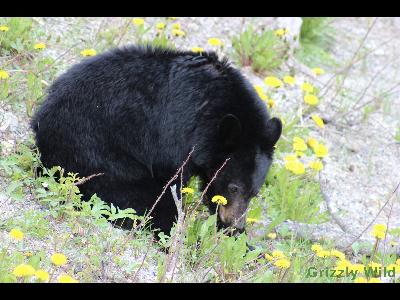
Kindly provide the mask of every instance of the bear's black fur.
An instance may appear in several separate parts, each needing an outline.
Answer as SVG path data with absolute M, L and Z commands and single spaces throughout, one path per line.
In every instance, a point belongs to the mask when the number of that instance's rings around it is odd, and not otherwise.
M 47 98 L 31 121 L 43 164 L 48 167 L 59 165 L 69 172 L 77 172 L 82 176 L 105 173 L 79 186 L 86 199 L 95 193 L 104 200 L 122 209 L 132 207 L 140 215 L 149 210 L 161 192 L 163 187 L 179 168 L 194 146 L 194 151 L 184 170 L 184 185 L 193 174 L 199 176 L 204 183 L 208 182 L 227 157 L 231 158 L 207 193 L 205 200 L 211 211 L 215 212 L 215 204 L 210 201 L 213 195 L 220 194 L 228 199 L 224 214 L 218 217 L 222 225 L 231 225 L 239 213 L 244 213 L 250 200 L 259 190 L 263 183 L 272 158 L 273 148 L 281 133 L 280 119 L 270 118 L 265 105 L 245 78 L 225 60 L 219 60 L 214 52 L 200 54 L 187 51 L 164 50 L 156 48 L 131 46 L 117 49 L 86 59 L 72 67 L 55 81 L 49 89 Z M 171 194 L 168 189 L 152 214 L 154 226 L 168 233 L 174 222 L 177 212 Z

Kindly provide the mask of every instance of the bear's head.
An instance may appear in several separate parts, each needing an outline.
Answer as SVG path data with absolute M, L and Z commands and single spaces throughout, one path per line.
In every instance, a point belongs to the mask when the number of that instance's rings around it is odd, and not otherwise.
M 265 181 L 267 173 L 270 167 L 275 145 L 281 135 L 282 127 L 281 121 L 277 118 L 271 118 L 265 122 L 263 128 L 258 128 L 259 132 L 254 132 L 256 139 L 245 136 L 251 134 L 243 130 L 244 125 L 241 122 L 239 118 L 232 114 L 227 114 L 220 120 L 218 131 L 219 140 L 221 148 L 219 164 L 207 172 L 206 177 L 209 182 L 214 175 L 216 170 L 222 165 L 223 160 L 230 158 L 211 184 L 205 196 L 205 203 L 209 208 L 212 213 L 216 213 L 217 205 L 211 201 L 214 195 L 221 195 L 227 199 L 227 204 L 223 205 L 218 205 L 218 223 L 220 228 L 232 227 L 237 232 L 242 232 L 245 226 L 246 214 L 251 199 L 257 195 Z

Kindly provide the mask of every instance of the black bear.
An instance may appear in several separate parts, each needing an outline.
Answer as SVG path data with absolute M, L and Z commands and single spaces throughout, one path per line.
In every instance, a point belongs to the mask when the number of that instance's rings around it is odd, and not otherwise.
M 183 185 L 192 176 L 198 176 L 206 184 L 226 159 L 230 159 L 210 187 L 204 199 L 211 212 L 215 213 L 216 205 L 210 201 L 213 195 L 222 195 L 228 199 L 227 205 L 219 205 L 218 222 L 220 227 L 235 225 L 236 230 L 243 231 L 245 222 L 244 217 L 250 199 L 256 195 L 264 182 L 272 159 L 274 147 L 281 134 L 282 126 L 279 119 L 270 117 L 265 104 L 260 100 L 251 84 L 225 59 L 221 59 L 213 52 L 196 53 L 189 51 L 166 50 L 158 48 L 130 46 L 116 49 L 84 60 L 73 66 L 52 84 L 45 101 L 33 118 L 31 125 L 36 135 L 36 142 L 41 154 L 41 160 L 46 167 L 59 165 L 69 172 L 78 172 L 82 177 L 104 172 L 104 175 L 93 178 L 79 187 L 86 198 L 95 193 L 103 200 L 122 209 L 133 208 L 139 214 L 143 214 L 151 208 L 165 185 L 181 165 L 193 148 L 193 152 L 184 170 Z M 178 212 L 171 194 L 168 189 L 151 214 L 153 226 L 169 233 Z

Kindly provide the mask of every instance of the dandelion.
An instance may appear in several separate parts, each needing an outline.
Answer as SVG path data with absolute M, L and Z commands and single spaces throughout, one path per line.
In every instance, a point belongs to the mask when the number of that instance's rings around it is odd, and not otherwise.
M 21 264 L 14 268 L 13 273 L 16 277 L 29 277 L 35 274 L 35 269 L 30 265 L 25 264 Z
M 190 50 L 193 52 L 197 53 L 201 53 L 205 51 L 204 48 L 200 47 L 194 47 Z
M 312 115 L 311 117 L 318 127 L 323 128 L 324 128 L 325 124 L 324 126 L 324 121 L 317 115 L 313 114 L 315 115 Z
M 85 57 L 91 56 L 95 56 L 97 54 L 96 50 L 92 49 L 85 49 L 81 51 L 80 54 Z
M 312 251 L 315 252 L 319 252 L 323 250 L 322 246 L 320 244 L 316 243 L 317 244 L 313 244 L 311 248 Z
M 265 78 L 264 81 L 267 86 L 274 88 L 278 88 L 283 86 L 283 84 L 281 80 L 276 77 L 272 76 L 269 76 Z
M 272 253 L 272 256 L 275 258 L 281 259 L 286 257 L 284 253 L 282 251 L 278 250 L 274 250 Z
M 314 95 L 310 94 L 306 94 L 304 97 L 304 102 L 310 105 L 315 106 L 319 103 L 319 98 Z
M 250 224 L 258 222 L 258 219 L 254 218 L 248 218 L 245 220 L 247 221 L 245 222 Z
M 378 278 L 370 278 L 368 282 L 369 283 L 381 283 L 382 281 Z
M 318 257 L 325 258 L 330 256 L 330 251 L 326 250 L 323 250 L 316 252 L 316 254 Z
M 185 36 L 186 34 L 183 30 L 177 29 L 172 29 L 172 35 L 179 37 L 181 36 Z
M 213 197 L 211 201 L 214 203 L 216 203 L 220 205 L 226 205 L 227 203 L 227 199 L 224 197 L 220 195 L 217 195 L 213 196 Z
M 0 68 L 0 79 L 4 79 L 2 80 L 7 79 L 9 78 L 9 74 L 4 70 L 1 70 Z
M 399 265 L 400 265 L 400 258 L 396 260 L 396 264 Z
M 4 25 L 3 25 L 1 26 L 0 27 L 0 32 L 5 32 L 9 31 L 9 27 Z
M 325 73 L 325 71 L 321 68 L 315 67 L 317 68 L 313 68 L 312 71 L 315 75 L 321 75 Z
M 45 49 L 46 48 L 46 44 L 42 42 L 40 43 L 38 43 L 34 45 L 34 49 L 39 50 Z
M 143 18 L 133 18 L 132 21 L 133 24 L 137 26 L 141 26 L 144 25 L 145 22 Z
M 60 275 L 58 278 L 58 282 L 61 283 L 78 283 L 79 281 L 75 279 L 68 275 Z
M 326 146 L 320 143 L 316 143 L 318 144 L 314 145 L 313 149 L 317 157 L 318 157 L 322 158 L 327 156 L 328 154 L 328 150 Z
M 297 175 L 304 174 L 305 172 L 305 168 L 303 163 L 301 162 L 296 158 L 296 160 L 286 161 L 285 164 L 285 168 Z
M 371 234 L 373 236 L 377 238 L 378 239 L 383 239 L 385 237 L 387 228 L 385 224 L 375 224 L 373 227 Z
M 309 167 L 314 170 L 318 171 L 318 172 L 322 170 L 323 168 L 323 163 L 319 160 L 314 160 L 309 163 Z
M 304 92 L 311 93 L 314 91 L 314 86 L 311 84 L 307 82 L 304 82 L 301 86 L 301 88 Z
M 366 267 L 362 264 L 354 264 L 352 265 L 351 266 L 351 270 L 356 271 L 359 273 L 364 273 L 364 268 Z
M 314 138 L 308 138 L 307 140 L 307 144 L 312 148 L 314 148 L 318 143 L 318 141 Z
M 23 256 L 27 257 L 31 257 L 33 254 L 31 252 L 27 252 L 23 254 L 25 255 Z
M 24 235 L 22 231 L 18 229 L 12 229 L 9 234 L 12 238 L 18 241 L 22 240 Z
M 273 256 L 270 255 L 266 253 L 264 256 L 268 261 L 272 261 L 274 259 Z
M 368 282 L 366 278 L 364 277 L 357 277 L 354 281 L 354 283 L 367 283 Z
M 284 35 L 288 34 L 289 30 L 286 28 L 281 28 L 276 30 L 275 29 L 274 34 L 279 37 L 283 37 Z
M 276 233 L 268 233 L 267 236 L 269 239 L 276 239 L 277 235 Z
M 339 258 L 341 260 L 345 260 L 345 254 L 342 252 L 336 249 L 332 249 L 330 253 L 331 256 Z
M 395 273 L 398 274 L 400 273 L 400 266 L 396 264 L 389 264 L 387 267 L 388 270 L 394 270 Z
M 194 189 L 189 187 L 184 187 L 183 189 L 182 187 L 181 193 L 184 194 L 194 194 Z
M 335 269 L 338 271 L 341 270 L 346 270 L 346 268 L 350 268 L 352 264 L 347 260 L 345 258 L 344 260 L 340 260 L 338 261 Z
M 212 46 L 222 46 L 223 44 L 223 42 L 218 38 L 209 38 L 208 40 L 208 44 Z
M 179 23 L 174 23 L 173 25 L 172 23 L 172 28 L 175 29 L 180 30 L 181 28 L 181 24 Z
M 67 258 L 64 254 L 58 253 L 56 253 L 51 256 L 51 262 L 57 266 L 59 266 L 63 265 L 67 263 Z
M 267 105 L 271 110 L 275 105 L 275 101 L 271 99 L 268 99 L 267 104 Z
M 47 271 L 40 269 L 36 271 L 35 271 L 34 275 L 40 280 L 44 282 L 50 281 L 49 280 L 49 273 Z
M 286 161 L 284 162 L 295 161 L 297 160 L 297 156 L 292 154 L 288 154 L 290 155 L 286 155 L 284 159 Z
M 296 81 L 295 77 L 288 75 L 286 76 L 284 76 L 283 79 L 284 82 L 289 85 L 294 86 L 294 85 L 296 82 Z
M 288 259 L 282 258 L 283 259 L 279 259 L 274 262 L 274 265 L 282 269 L 286 269 L 290 267 L 290 261 Z
M 166 26 L 166 24 L 161 22 L 156 24 L 156 29 L 159 30 L 164 30 Z
M 293 145 L 292 145 L 294 150 L 297 151 L 305 151 L 307 150 L 307 146 L 305 142 L 302 138 L 296 137 L 294 137 L 293 140 Z

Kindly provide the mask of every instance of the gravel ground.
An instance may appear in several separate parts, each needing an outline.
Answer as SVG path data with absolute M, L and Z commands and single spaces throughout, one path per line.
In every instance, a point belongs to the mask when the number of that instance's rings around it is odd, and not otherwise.
M 325 140 L 330 154 L 326 160 L 326 165 L 320 177 L 326 200 L 323 209 L 327 209 L 327 204 L 333 215 L 332 221 L 323 225 L 311 225 L 286 223 L 301 235 L 306 234 L 316 240 L 323 239 L 331 239 L 343 248 L 360 235 L 374 219 L 378 215 L 376 222 L 389 222 L 389 226 L 400 226 L 399 192 L 393 196 L 393 208 L 390 203 L 382 209 L 400 180 L 400 144 L 395 142 L 394 135 L 400 124 L 400 90 L 394 87 L 392 94 L 385 98 L 378 96 L 381 92 L 398 84 L 400 80 L 399 72 L 400 18 L 379 18 L 370 31 L 359 53 L 366 53 L 370 48 L 376 50 L 351 68 L 344 85 L 349 91 L 346 95 L 336 94 L 334 89 L 328 90 L 319 107 L 320 115 L 332 121 L 321 131 L 314 130 L 312 134 Z M 187 38 L 177 43 L 179 47 L 189 49 L 194 46 L 205 46 L 209 37 L 219 37 L 224 41 L 226 54 L 230 51 L 230 36 L 238 33 L 248 24 L 278 28 L 280 23 L 291 24 L 296 20 L 289 20 L 285 18 L 196 18 L 179 18 L 183 29 L 188 32 Z M 126 19 L 114 18 L 34 18 L 55 39 L 60 35 L 62 41 L 46 50 L 48 54 L 57 57 L 75 45 L 79 49 L 93 41 L 99 27 L 108 24 L 122 27 Z M 336 18 L 332 24 L 337 32 L 333 50 L 336 59 L 341 62 L 341 66 L 318 78 L 321 87 L 352 58 L 369 27 L 374 22 L 374 18 Z M 10 106 L 0 102 L 0 138 L 3 156 L 9 153 L 17 142 L 23 139 L 29 133 L 26 115 L 12 110 Z M 31 198 L 17 203 L 5 197 L 4 192 L 0 192 L 0 221 L 19 215 L 26 209 L 41 209 Z M 360 104 L 370 101 L 374 96 L 378 99 L 379 106 L 363 120 L 363 109 L 348 114 L 348 123 L 344 124 L 344 120 L 337 108 L 352 104 L 360 98 Z M 301 95 L 297 89 L 286 93 L 287 97 L 285 101 L 277 99 L 277 113 L 291 110 L 294 102 L 301 100 Z M 300 72 L 295 75 L 300 82 L 309 79 L 310 70 L 292 58 L 288 63 Z M 60 72 L 79 59 L 74 51 L 66 53 L 61 59 Z M 145 269 L 139 276 L 141 281 L 154 281 L 156 274 L 156 264 Z M 118 269 L 113 264 L 106 267 L 107 277 L 118 281 Z M 257 84 L 263 80 L 248 69 L 242 69 L 252 83 Z M 361 235 L 361 240 L 371 240 L 368 229 Z M 61 224 L 54 224 L 56 231 L 62 232 L 66 228 Z M 0 176 L 0 190 L 4 191 L 6 180 Z M 152 23 L 157 22 L 160 18 L 146 18 L 146 22 Z M 49 249 L 49 245 L 38 244 L 32 247 Z M 129 36 L 125 36 L 121 44 L 129 43 Z M 127 259 L 132 259 L 132 255 L 129 251 L 125 254 Z M 371 86 L 363 93 L 365 86 Z M 117 235 L 122 233 L 114 228 Z M 278 73 L 286 74 L 284 69 Z M 7 239 L 3 234 L 0 239 Z

